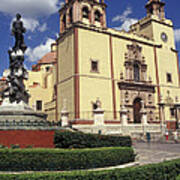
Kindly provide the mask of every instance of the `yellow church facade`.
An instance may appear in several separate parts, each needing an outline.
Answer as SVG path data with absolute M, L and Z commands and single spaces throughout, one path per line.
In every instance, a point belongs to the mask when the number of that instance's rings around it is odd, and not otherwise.
M 76 1 L 66 0 L 66 4 L 60 9 L 60 36 L 57 40 L 57 58 L 56 81 L 56 102 L 54 102 L 55 110 L 54 121 L 61 121 L 61 112 L 64 106 L 64 101 L 66 101 L 66 105 L 69 115 L 68 119 L 71 124 L 82 125 L 89 125 L 93 124 L 94 112 L 97 107 L 96 101 L 101 103 L 101 108 L 104 112 L 104 121 L 107 124 L 122 124 L 122 109 L 126 109 L 127 124 L 140 124 L 143 122 L 142 109 L 146 116 L 147 124 L 157 124 L 166 123 L 168 128 L 175 129 L 179 121 L 180 86 L 179 65 L 178 54 L 175 44 L 172 20 L 166 19 L 164 9 L 165 4 L 159 0 L 149 0 L 146 5 L 147 16 L 131 26 L 129 32 L 115 30 L 107 27 L 106 22 L 106 3 L 102 0 L 86 0 Z
M 25 81 L 26 90 L 27 88 L 30 95 L 29 102 L 29 106 L 33 108 L 35 111 L 40 112 L 49 112 L 49 107 L 45 104 L 49 103 L 48 104 L 55 100 L 54 90 L 54 86 L 56 82 L 56 60 L 57 62 L 56 55 L 56 45 L 55 43 L 51 45 L 51 51 L 44 55 L 36 64 L 32 66 L 32 70 L 28 71 L 28 75 L 29 77 L 27 81 Z M 52 113 L 48 115 L 48 120 L 50 120 L 54 118 L 55 117 L 51 117 Z M 56 107 L 52 108 L 51 106 L 51 113 L 54 108 Z

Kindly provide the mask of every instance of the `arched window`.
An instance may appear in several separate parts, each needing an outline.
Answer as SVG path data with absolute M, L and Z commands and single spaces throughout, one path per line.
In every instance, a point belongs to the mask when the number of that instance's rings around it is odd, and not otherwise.
M 140 72 L 139 65 L 138 64 L 134 64 L 134 81 L 140 81 Z
M 66 15 L 64 15 L 63 18 L 63 25 L 65 29 L 66 27 Z
M 70 23 L 73 23 L 73 9 L 71 8 L 69 12 L 69 15 Z
M 85 6 L 84 8 L 83 6 L 82 12 L 82 16 L 83 18 L 87 18 L 88 20 L 89 11 L 87 6 Z
M 95 21 L 100 22 L 101 17 L 101 13 L 97 10 L 95 12 Z

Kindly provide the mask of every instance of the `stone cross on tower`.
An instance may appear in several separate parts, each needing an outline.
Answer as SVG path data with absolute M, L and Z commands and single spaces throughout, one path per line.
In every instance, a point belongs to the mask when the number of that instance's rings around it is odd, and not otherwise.
M 153 15 L 158 16 L 160 20 L 164 19 L 165 17 L 165 13 L 164 9 L 165 3 L 160 1 L 161 0 L 149 0 L 145 7 L 146 7 L 147 11 L 148 16 L 149 15 Z

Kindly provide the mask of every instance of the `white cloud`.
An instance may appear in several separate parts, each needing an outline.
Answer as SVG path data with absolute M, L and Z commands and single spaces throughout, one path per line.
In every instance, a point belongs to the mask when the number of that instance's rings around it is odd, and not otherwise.
M 131 18 L 127 18 L 123 23 L 121 26 L 117 27 L 114 28 L 118 30 L 123 30 L 124 28 L 125 31 L 129 31 L 129 29 L 131 25 L 136 23 L 138 20 L 136 19 Z
M 60 7 L 60 3 L 59 0 L 1 0 L 0 5 L 0 12 L 12 15 L 13 16 L 18 12 L 22 14 L 23 16 L 28 17 L 40 17 L 50 15 L 56 12 L 57 12 Z
M 51 44 L 55 42 L 55 40 L 50 38 L 49 37 L 45 43 L 41 44 L 38 46 L 32 49 L 30 48 L 28 48 L 26 52 L 27 60 L 33 62 L 34 62 L 42 58 L 46 53 L 50 52 L 51 48 Z
M 24 26 L 26 29 L 31 31 L 32 32 L 36 31 L 35 30 L 39 25 L 39 21 L 35 19 L 27 18 L 23 18 L 22 20 L 24 24 Z
M 132 9 L 130 7 L 126 7 L 128 8 L 120 15 L 115 16 L 112 20 L 112 22 L 120 22 L 121 24 L 121 25 L 117 27 L 113 27 L 118 30 L 123 30 L 123 29 L 127 31 L 129 31 L 129 29 L 131 25 L 136 23 L 138 20 L 138 19 L 131 18 L 127 17 L 131 14 L 132 14 Z
M 27 39 L 32 40 L 32 37 L 30 36 L 27 37 L 29 38 Z
M 56 38 L 59 38 L 59 33 L 55 33 Z
M 127 8 L 123 13 L 122 15 L 118 15 L 113 18 L 112 20 L 113 22 L 120 21 L 121 22 L 125 21 L 128 16 L 128 15 L 132 14 L 132 9 L 129 7 L 127 7 Z
M 47 23 L 45 23 L 37 29 L 41 32 L 43 32 L 47 30 Z
M 174 31 L 175 41 L 178 42 L 180 41 L 180 29 L 175 29 Z
M 37 29 L 41 32 L 45 31 L 47 28 L 47 24 L 43 24 L 41 27 L 39 23 L 39 18 L 46 16 L 48 16 L 57 12 L 62 5 L 62 2 L 63 4 L 64 0 L 0 0 L 0 12 L 6 14 L 11 15 L 9 16 L 15 17 L 16 14 L 19 13 L 21 14 L 24 20 L 24 24 L 27 29 L 33 32 Z
M 66 4 L 64 3 L 66 2 L 62 1 L 59 3 L 61 8 L 63 6 Z

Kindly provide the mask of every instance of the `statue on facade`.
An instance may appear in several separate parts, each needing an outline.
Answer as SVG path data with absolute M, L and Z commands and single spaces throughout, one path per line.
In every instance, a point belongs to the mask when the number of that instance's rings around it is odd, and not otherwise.
M 14 102 L 18 103 L 22 101 L 26 103 L 28 102 L 29 95 L 25 89 L 25 87 L 23 81 L 28 79 L 28 75 L 27 71 L 24 67 L 23 62 L 24 64 L 24 54 L 27 47 L 24 42 L 24 38 L 23 34 L 27 31 L 26 30 L 23 25 L 23 22 L 20 20 L 22 15 L 18 14 L 16 16 L 17 19 L 13 22 L 12 27 L 12 34 L 15 38 L 15 44 L 13 48 L 8 51 L 9 55 L 9 72 L 6 78 L 7 78 L 7 82 L 8 86 L 4 91 L 2 96 L 7 99 L 8 98 L 10 103 L 14 103 Z

